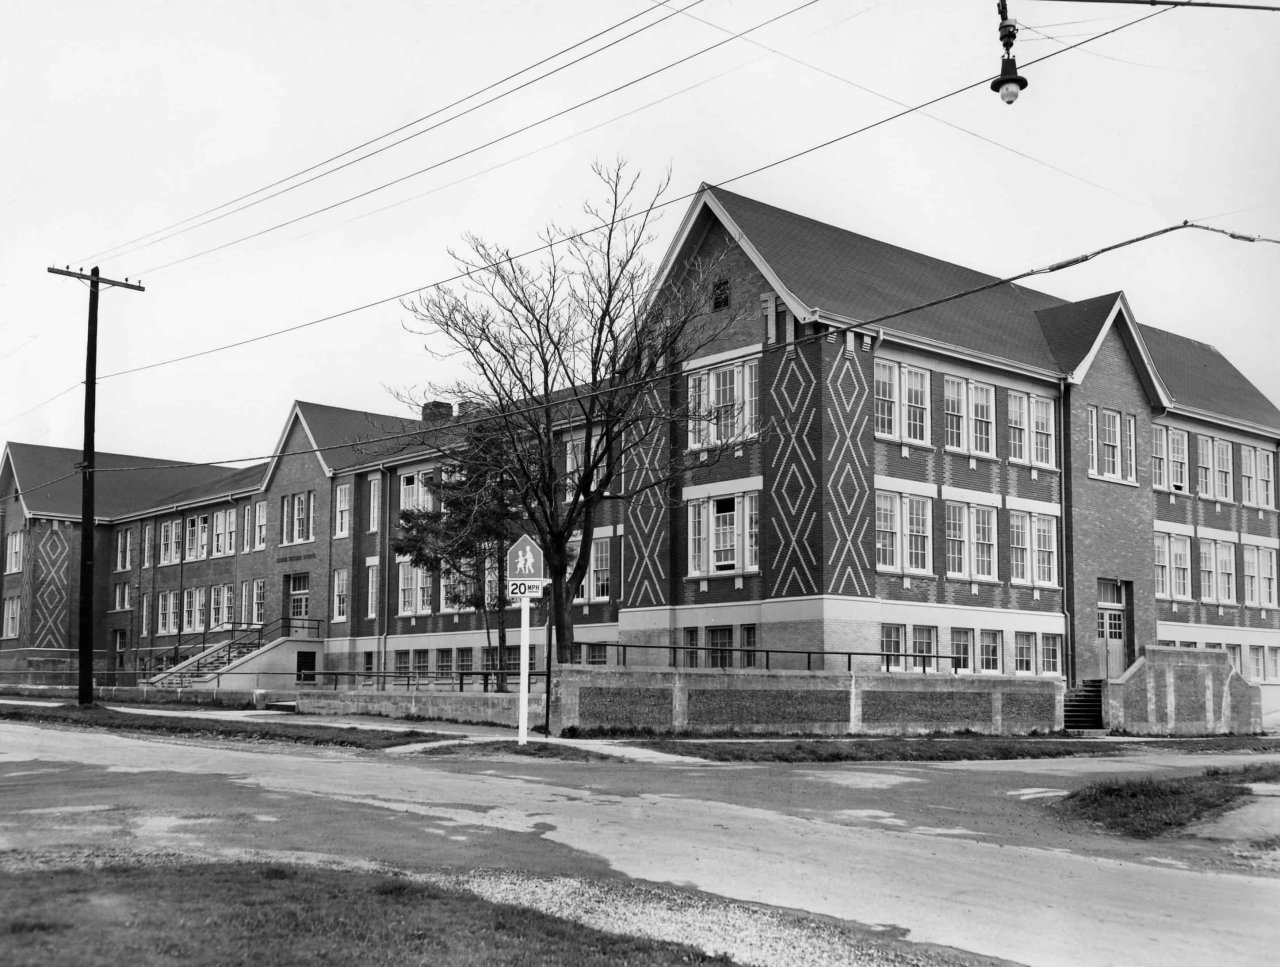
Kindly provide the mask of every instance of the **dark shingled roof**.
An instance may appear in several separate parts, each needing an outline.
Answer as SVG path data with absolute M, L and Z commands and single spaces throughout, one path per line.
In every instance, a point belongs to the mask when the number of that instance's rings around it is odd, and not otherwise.
M 717 188 L 708 189 L 790 291 L 807 306 L 859 321 L 866 321 L 997 280 L 991 276 L 845 230 Z M 1016 362 L 1056 371 L 1059 366 L 1039 326 L 1030 323 L 1036 310 L 1063 305 L 1065 301 L 1018 285 L 1006 285 L 888 321 L 885 327 Z
M 95 515 L 99 518 L 112 517 L 157 504 L 165 495 L 180 489 L 207 484 L 232 470 L 224 466 L 192 465 L 173 466 L 177 461 L 99 452 L 95 456 L 95 467 L 104 470 L 115 468 L 142 468 L 128 472 L 102 472 L 95 475 Z M 79 518 L 81 510 L 81 480 L 74 470 L 81 457 L 81 450 L 23 443 L 9 442 L 8 449 L 18 483 L 24 490 L 22 498 L 31 514 Z
M 253 489 L 261 483 L 267 463 L 259 463 L 248 467 L 239 469 L 217 468 L 223 471 L 217 478 L 167 494 L 153 505 L 136 510 L 150 509 L 197 502 L 206 499 Z
M 1280 410 L 1213 346 L 1162 330 L 1139 324 L 1139 329 L 1157 369 L 1176 403 L 1226 417 L 1254 423 L 1275 430 L 1280 430 Z
M 326 465 L 336 471 L 373 462 L 422 448 L 422 434 L 430 434 L 431 426 L 413 418 L 373 413 L 302 401 L 297 401 L 296 405 L 312 435 Z M 411 434 L 397 439 L 383 439 L 400 434 Z
M 1121 294 L 1116 292 L 1061 306 L 1040 310 L 1035 313 L 1051 350 L 1062 372 L 1068 374 L 1075 371 L 1094 345 L 1098 335 Z

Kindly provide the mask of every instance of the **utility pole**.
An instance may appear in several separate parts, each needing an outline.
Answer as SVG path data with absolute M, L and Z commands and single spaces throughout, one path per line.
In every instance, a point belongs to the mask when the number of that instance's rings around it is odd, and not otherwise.
M 99 290 L 101 285 L 145 291 L 141 284 L 102 278 L 96 265 L 87 276 L 84 272 L 49 267 L 47 272 L 89 282 L 89 298 L 84 407 L 83 451 L 81 464 L 82 491 L 78 657 L 78 702 L 82 707 L 93 703 L 93 646 L 94 530 L 94 497 L 96 390 L 96 366 Z

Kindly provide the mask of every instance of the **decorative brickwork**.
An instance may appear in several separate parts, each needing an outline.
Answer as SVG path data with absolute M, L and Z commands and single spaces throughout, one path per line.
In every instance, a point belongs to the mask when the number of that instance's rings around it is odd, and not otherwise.
M 41 533 L 31 568 L 35 587 L 29 636 L 26 645 L 33 648 L 68 648 L 67 635 L 70 601 L 69 572 L 71 553 L 70 528 L 46 525 L 41 531 L 30 531 L 32 536 Z
M 766 483 L 773 513 L 769 515 L 771 539 L 775 552 L 771 567 L 771 597 L 784 597 L 814 594 L 818 592 L 817 573 L 819 563 L 814 549 L 818 517 L 816 501 L 821 491 L 816 475 L 818 461 L 812 436 L 818 415 L 818 382 L 806 352 L 788 348 L 779 364 L 769 391 L 775 422 L 772 430 L 770 470 Z
M 825 512 L 831 538 L 827 568 L 826 592 L 833 594 L 871 596 L 874 570 L 872 525 L 875 519 L 872 499 L 874 484 L 868 447 L 871 438 L 869 397 L 871 384 L 855 353 L 838 351 L 826 377 L 826 404 L 823 408 L 824 430 L 827 438 L 825 484 Z

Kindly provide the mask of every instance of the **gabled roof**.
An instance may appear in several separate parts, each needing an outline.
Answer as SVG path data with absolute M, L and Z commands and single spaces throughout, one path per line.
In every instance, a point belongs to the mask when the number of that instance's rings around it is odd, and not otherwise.
M 853 321 L 864 322 L 995 281 L 995 277 L 858 234 L 718 188 L 707 188 L 704 194 L 714 199 L 791 293 L 809 309 Z M 1039 368 L 1057 371 L 1058 364 L 1039 326 L 1027 324 L 1036 310 L 1065 305 L 1063 300 L 1017 285 L 1005 285 L 885 322 L 885 328 Z
M 1050 349 L 1062 373 L 1067 374 L 1075 372 L 1092 350 L 1122 293 L 1116 292 L 1076 302 L 1039 310 L 1035 313 Z
M 1154 362 L 1172 396 L 1175 408 L 1185 407 L 1263 427 L 1280 435 L 1280 410 L 1212 345 L 1140 324 L 1139 329 Z
M 227 474 L 232 468 L 220 466 L 176 464 L 176 461 L 129 455 L 96 452 L 94 465 L 103 472 L 95 474 L 95 517 L 109 518 L 154 505 L 167 494 L 180 489 L 204 485 Z M 81 450 L 23 443 L 9 442 L 5 451 L 29 515 L 79 519 L 81 510 L 81 479 L 75 469 L 81 458 Z M 124 472 L 109 472 L 121 468 L 139 468 Z

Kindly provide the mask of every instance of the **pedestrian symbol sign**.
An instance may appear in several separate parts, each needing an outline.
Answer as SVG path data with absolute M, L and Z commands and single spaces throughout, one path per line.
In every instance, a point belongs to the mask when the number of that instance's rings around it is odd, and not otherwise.
M 542 550 L 527 534 L 516 541 L 508 551 L 507 560 L 507 575 L 510 580 L 541 581 L 544 575 L 544 560 Z

